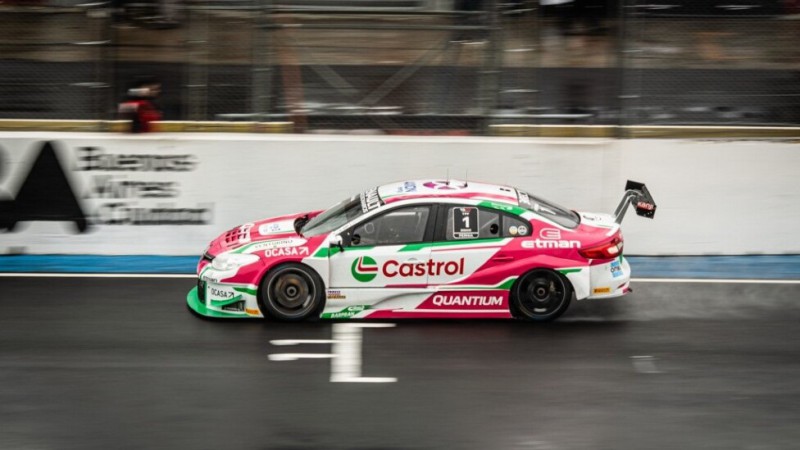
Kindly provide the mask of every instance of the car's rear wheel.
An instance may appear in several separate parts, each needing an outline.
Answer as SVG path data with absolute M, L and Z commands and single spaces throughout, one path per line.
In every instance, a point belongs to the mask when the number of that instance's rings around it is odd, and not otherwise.
M 324 306 L 324 285 L 322 280 L 316 272 L 307 266 L 294 263 L 287 263 L 272 269 L 262 280 L 259 291 L 259 303 L 263 313 L 267 317 L 282 321 L 300 321 L 312 318 L 318 318 L 321 311 Z
M 548 269 L 535 269 L 528 272 L 518 279 L 511 291 L 511 298 L 512 312 L 518 318 L 531 321 L 544 322 L 554 320 L 566 311 L 570 303 L 573 291 L 570 283 L 563 275 Z

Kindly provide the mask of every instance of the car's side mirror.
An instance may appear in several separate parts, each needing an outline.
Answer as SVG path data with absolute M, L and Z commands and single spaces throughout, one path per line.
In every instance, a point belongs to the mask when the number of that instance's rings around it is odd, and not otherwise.
M 335 235 L 330 237 L 328 243 L 330 248 L 332 248 L 337 247 L 340 251 L 344 252 L 343 239 L 341 235 Z

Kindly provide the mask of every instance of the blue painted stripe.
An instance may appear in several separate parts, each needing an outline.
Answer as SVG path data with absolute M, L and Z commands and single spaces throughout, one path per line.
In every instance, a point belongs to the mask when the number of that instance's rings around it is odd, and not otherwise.
M 641 256 L 626 257 L 631 265 L 634 278 L 727 278 L 754 279 L 800 279 L 800 255 L 746 255 L 742 256 L 669 256 L 663 257 Z
M 0 257 L 0 272 L 90 273 L 125 273 L 182 274 L 193 273 L 199 260 L 199 256 L 166 256 L 144 255 L 103 256 L 93 255 L 9 255 Z
M 800 255 L 750 255 L 746 256 L 680 256 L 668 257 L 634 256 L 626 257 L 630 262 L 634 277 L 645 278 L 739 278 L 766 279 L 800 279 Z M 145 255 L 109 256 L 85 255 L 0 255 L 0 272 L 15 273 L 29 272 L 50 273 L 122 273 L 189 274 L 194 273 L 199 256 L 167 256 Z

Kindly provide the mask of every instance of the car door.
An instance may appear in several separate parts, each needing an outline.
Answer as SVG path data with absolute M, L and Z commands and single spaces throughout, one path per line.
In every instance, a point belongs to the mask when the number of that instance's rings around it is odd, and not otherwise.
M 513 264 L 516 256 L 515 252 L 504 249 L 512 238 L 530 236 L 530 226 L 519 218 L 510 216 L 498 210 L 467 205 L 451 205 L 440 205 L 438 224 L 430 258 L 435 268 L 442 267 L 443 270 L 434 270 L 429 277 L 429 285 L 436 289 L 446 289 L 447 285 L 454 283 L 490 287 L 500 285 L 509 275 L 505 269 Z
M 398 207 L 360 221 L 342 233 L 343 251 L 333 252 L 329 258 L 330 268 L 330 288 L 375 288 L 382 287 L 405 288 L 424 288 L 428 280 L 430 249 L 429 245 L 433 235 L 433 225 L 436 209 L 434 205 L 424 204 Z

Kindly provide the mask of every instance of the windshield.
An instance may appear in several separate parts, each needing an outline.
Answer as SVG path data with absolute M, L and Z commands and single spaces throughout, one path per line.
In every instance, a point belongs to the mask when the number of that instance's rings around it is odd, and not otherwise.
M 377 192 L 377 188 L 374 188 L 345 200 L 331 207 L 311 220 L 301 228 L 300 233 L 306 237 L 310 237 L 328 233 L 346 224 L 352 220 L 382 205 Z
M 580 216 L 576 213 L 546 200 L 542 199 L 518 190 L 519 201 L 519 205 L 544 217 L 558 224 L 567 228 L 575 228 L 580 222 Z

